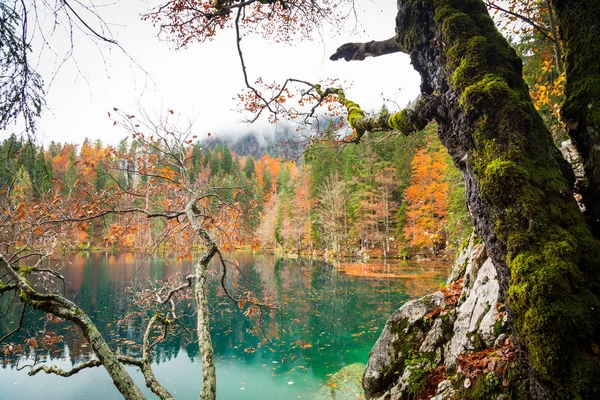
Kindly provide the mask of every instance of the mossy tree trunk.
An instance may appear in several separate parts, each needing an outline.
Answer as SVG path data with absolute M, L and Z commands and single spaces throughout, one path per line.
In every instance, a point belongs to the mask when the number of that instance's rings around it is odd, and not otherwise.
M 600 394 L 600 375 L 598 360 L 592 350 L 592 344 L 599 341 L 600 307 L 598 296 L 598 274 L 600 270 L 600 248 L 594 239 L 572 196 L 573 174 L 554 145 L 550 134 L 534 107 L 522 75 L 521 60 L 498 31 L 481 0 L 399 0 L 396 22 L 396 40 L 400 50 L 410 55 L 412 63 L 422 78 L 422 100 L 409 111 L 379 119 L 408 133 L 420 125 L 414 113 L 437 120 L 440 138 L 465 178 L 467 203 L 479 234 L 483 239 L 500 277 L 502 288 L 507 296 L 513 326 L 524 349 L 522 366 L 532 366 L 534 371 L 523 387 L 523 395 L 535 398 L 597 398 Z M 355 103 L 347 102 L 350 124 L 359 128 L 365 116 L 360 114 Z M 359 44 L 341 46 L 333 58 L 354 59 L 349 49 L 360 49 Z M 375 128 L 377 118 L 369 117 L 369 131 Z
M 561 111 L 562 116 L 567 125 L 568 132 L 582 157 L 586 174 L 587 182 L 581 192 L 586 209 L 585 214 L 595 236 L 600 238 L 600 62 L 598 62 L 600 55 L 600 0 L 581 0 L 577 1 L 555 0 L 553 2 L 558 20 L 561 39 L 565 50 L 566 84 L 565 91 L 566 99 Z

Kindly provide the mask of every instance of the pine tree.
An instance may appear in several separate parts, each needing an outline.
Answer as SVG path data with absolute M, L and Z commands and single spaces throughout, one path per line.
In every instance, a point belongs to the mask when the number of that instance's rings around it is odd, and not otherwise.
M 249 155 L 246 159 L 243 169 L 243 171 L 245 175 L 248 179 L 252 179 L 254 177 L 255 171 L 255 167 L 253 158 Z

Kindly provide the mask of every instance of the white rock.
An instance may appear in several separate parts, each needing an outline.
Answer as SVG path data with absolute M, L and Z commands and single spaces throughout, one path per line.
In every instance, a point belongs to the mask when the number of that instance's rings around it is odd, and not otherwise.
M 487 259 L 479 269 L 471 291 L 464 302 L 458 309 L 458 315 L 454 325 L 454 333 L 452 338 L 446 347 L 445 356 L 445 363 L 447 368 L 453 368 L 456 363 L 456 357 L 461 353 L 474 350 L 473 344 L 468 338 L 467 333 L 475 333 L 480 335 L 482 339 L 492 345 L 495 339 L 493 331 L 493 327 L 496 321 L 497 312 L 496 305 L 499 299 L 499 284 L 495 268 L 491 260 Z

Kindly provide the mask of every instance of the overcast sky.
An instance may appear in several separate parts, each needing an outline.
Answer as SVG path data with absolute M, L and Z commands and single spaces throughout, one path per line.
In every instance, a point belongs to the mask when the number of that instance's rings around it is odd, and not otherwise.
M 114 144 L 127 135 L 113 125 L 107 114 L 114 106 L 134 114 L 138 103 L 147 110 L 159 112 L 170 108 L 183 116 L 196 119 L 195 131 L 201 137 L 209 132 L 219 135 L 252 130 L 275 130 L 264 123 L 253 126 L 244 123 L 233 99 L 244 87 L 233 31 L 222 32 L 212 43 L 193 44 L 182 50 L 174 50 L 174 44 L 156 39 L 157 29 L 149 22 L 142 22 L 139 15 L 161 1 L 123 0 L 100 9 L 102 17 L 111 27 L 112 32 L 127 54 L 115 47 L 96 46 L 82 34 L 75 35 L 73 58 L 55 71 L 69 44 L 68 37 L 58 30 L 49 40 L 51 47 L 45 45 L 38 69 L 49 86 L 46 98 L 48 107 L 40 121 L 39 139 L 46 144 L 52 140 L 64 142 L 82 142 L 86 137 Z M 261 76 L 266 81 L 280 80 L 290 77 L 315 82 L 332 76 L 353 83 L 346 96 L 359 103 L 366 110 L 379 109 L 385 98 L 392 98 L 400 107 L 417 96 L 420 82 L 418 75 L 411 67 L 407 56 L 399 53 L 360 62 L 331 61 L 327 58 L 340 45 L 349 41 L 384 40 L 394 35 L 395 1 L 356 0 L 360 25 L 354 33 L 347 31 L 335 37 L 325 32 L 322 39 L 292 46 L 268 42 L 257 36 L 247 35 L 242 41 L 250 82 Z M 0 133 L 5 138 L 14 130 Z

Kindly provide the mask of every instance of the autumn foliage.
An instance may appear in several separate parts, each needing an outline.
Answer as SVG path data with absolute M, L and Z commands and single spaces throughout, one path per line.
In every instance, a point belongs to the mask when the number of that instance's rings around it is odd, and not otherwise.
M 416 248 L 433 252 L 437 249 L 443 247 L 446 240 L 444 232 L 448 210 L 447 206 L 448 184 L 445 180 L 446 171 L 445 154 L 445 148 L 440 148 L 435 150 L 420 149 L 415 154 L 412 164 L 413 178 L 405 193 L 405 200 L 407 204 L 405 236 L 410 245 Z
M 241 247 L 275 249 L 289 253 L 332 251 L 336 253 L 393 256 L 401 252 L 439 254 L 445 247 L 448 184 L 445 180 L 447 158 L 432 136 L 421 144 L 415 143 L 414 158 L 399 162 L 392 151 L 392 143 L 373 144 L 367 141 L 352 148 L 340 148 L 330 144 L 315 144 L 298 163 L 266 154 L 259 157 L 236 155 L 224 142 L 199 141 L 192 133 L 184 142 L 180 164 L 174 164 L 164 143 L 159 143 L 156 136 L 134 133 L 133 137 L 114 146 L 86 140 L 82 145 L 51 143 L 46 149 L 13 137 L 0 145 L 8 166 L 1 183 L 3 190 L 11 193 L 12 203 L 4 208 L 14 221 L 50 219 L 63 222 L 58 246 L 67 250 L 114 249 L 137 251 L 181 252 L 180 257 L 188 258 L 198 242 L 174 214 L 162 219 L 147 218 L 148 213 L 167 213 L 185 206 L 186 187 L 197 188 L 210 187 L 215 198 L 207 197 L 202 203 L 212 216 L 207 221 L 220 247 L 226 251 Z M 134 132 L 141 132 L 142 128 L 134 116 L 124 116 Z M 359 152 L 367 155 L 361 160 L 355 158 Z

